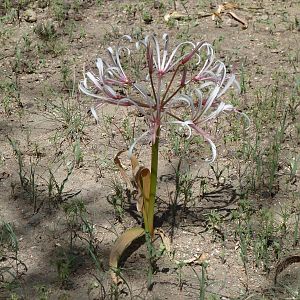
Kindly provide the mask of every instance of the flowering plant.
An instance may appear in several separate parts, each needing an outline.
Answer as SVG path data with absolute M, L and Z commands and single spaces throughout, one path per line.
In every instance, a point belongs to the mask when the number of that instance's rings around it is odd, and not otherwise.
M 227 90 L 234 85 L 239 92 L 239 86 L 234 74 L 227 74 L 224 63 L 216 59 L 212 46 L 206 42 L 195 43 L 188 41 L 178 44 L 174 49 L 170 51 L 169 36 L 164 33 L 161 44 L 155 35 L 149 35 L 133 44 L 130 36 L 122 37 L 130 45 L 126 46 L 108 47 L 109 60 L 98 58 L 96 64 L 98 70 L 97 74 L 88 71 L 79 85 L 80 90 L 87 95 L 96 99 L 96 105 L 90 110 L 98 121 L 96 108 L 104 104 L 110 104 L 127 107 L 131 106 L 136 108 L 144 117 L 148 125 L 148 130 L 135 140 L 129 149 L 129 156 L 131 156 L 136 143 L 147 135 L 152 145 L 150 181 L 150 188 L 143 188 L 150 191 L 143 193 L 145 207 L 143 211 L 145 229 L 152 237 L 154 233 L 153 221 L 157 180 L 158 158 L 158 151 L 161 128 L 168 124 L 176 124 L 187 129 L 190 137 L 192 132 L 203 137 L 210 145 L 212 153 L 209 162 L 213 162 L 217 154 L 216 147 L 208 133 L 202 128 L 211 120 L 216 118 L 223 112 L 240 112 L 230 104 L 226 104 L 222 99 Z
M 96 65 L 98 69 L 98 74 L 87 72 L 84 79 L 80 83 L 79 87 L 81 91 L 97 100 L 96 107 L 106 103 L 121 106 L 133 106 L 143 114 L 149 125 L 149 130 L 135 140 L 130 149 L 130 155 L 134 146 L 141 138 L 147 135 L 151 136 L 152 143 L 154 144 L 160 128 L 166 123 L 173 123 L 188 128 L 190 138 L 192 131 L 201 136 L 210 144 L 212 152 L 211 163 L 216 159 L 216 149 L 215 145 L 209 136 L 202 128 L 208 121 L 215 118 L 224 111 L 238 111 L 230 104 L 225 104 L 221 99 L 230 86 L 234 85 L 239 91 L 239 86 L 234 74 L 227 75 L 224 63 L 215 59 L 214 51 L 211 45 L 205 42 L 195 44 L 191 42 L 181 42 L 169 55 L 169 35 L 163 34 L 163 49 L 154 35 L 146 36 L 144 40 L 136 42 L 134 52 L 129 47 L 119 46 L 114 49 L 110 47 L 107 49 L 110 57 L 109 63 L 101 58 L 97 59 Z M 143 46 L 146 51 L 144 68 L 146 73 L 144 78 L 135 78 L 133 74 L 129 74 L 122 63 L 122 59 L 126 60 L 124 56 L 135 56 Z M 90 109 L 97 120 L 98 119 L 95 108 Z M 131 41 L 130 36 L 123 36 L 127 40 Z M 92 82 L 92 86 L 88 86 L 88 80 Z M 186 48 L 191 48 L 188 52 Z M 193 60 L 194 65 L 190 64 Z

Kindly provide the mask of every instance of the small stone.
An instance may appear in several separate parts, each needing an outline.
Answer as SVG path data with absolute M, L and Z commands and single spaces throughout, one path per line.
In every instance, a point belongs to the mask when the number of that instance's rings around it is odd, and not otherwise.
M 48 6 L 49 6 L 50 1 L 48 0 L 38 0 L 38 7 L 44 9 Z
M 82 16 L 77 12 L 73 9 L 71 9 L 73 8 L 69 9 L 67 15 L 68 15 L 68 19 L 74 19 L 76 21 L 80 21 L 82 20 Z
M 260 19 L 264 21 L 267 21 L 269 19 L 269 15 L 265 14 L 266 15 L 262 15 Z
M 27 9 L 24 13 L 24 20 L 27 22 L 32 23 L 37 21 L 37 16 L 34 10 L 31 9 Z
M 160 9 L 162 7 L 162 3 L 160 1 L 156 0 L 156 2 L 155 0 L 153 5 L 154 9 Z

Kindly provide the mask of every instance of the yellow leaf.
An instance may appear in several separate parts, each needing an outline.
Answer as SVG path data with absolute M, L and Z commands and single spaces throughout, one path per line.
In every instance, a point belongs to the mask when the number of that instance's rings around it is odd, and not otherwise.
M 132 169 L 133 176 L 130 178 L 127 174 L 122 165 L 119 156 L 126 151 L 123 150 L 119 151 L 114 159 L 114 162 L 118 168 L 122 177 L 126 183 L 129 188 L 136 188 L 138 192 L 137 199 L 137 210 L 142 213 L 144 205 L 144 197 L 149 198 L 150 190 L 150 173 L 149 169 L 139 165 L 138 160 L 134 154 L 130 157 Z
M 143 168 L 140 173 L 140 181 L 142 182 L 143 208 L 143 216 L 146 228 L 149 228 L 149 218 L 148 214 L 149 210 L 149 204 L 150 190 L 151 174 L 149 169 L 145 168 Z
M 136 169 L 139 168 L 139 163 L 135 155 L 133 154 L 130 159 L 131 159 L 131 162 L 133 174 L 134 174 Z
M 117 285 L 123 282 L 121 278 L 117 275 L 118 263 L 120 258 L 125 251 L 130 245 L 133 241 L 140 237 L 142 237 L 145 233 L 144 229 L 139 227 L 135 227 L 125 231 L 116 241 L 110 252 L 109 265 L 111 269 L 111 277 L 114 283 Z
M 133 155 L 132 154 L 131 160 L 133 175 L 136 186 L 138 190 L 137 201 L 137 209 L 139 212 L 143 211 L 144 206 L 147 199 L 149 199 L 150 191 L 150 171 L 149 169 L 139 165 L 137 158 Z
M 122 177 L 126 183 L 128 187 L 128 188 L 132 188 L 132 184 L 131 181 L 125 171 L 123 167 L 119 158 L 120 155 L 126 151 L 124 150 L 120 151 L 119 151 L 114 159 L 114 162 L 118 168 L 120 172 Z
M 166 14 L 164 17 L 164 20 L 167 22 L 169 22 L 170 19 L 177 20 L 183 20 L 189 17 L 188 16 L 188 15 L 180 13 L 176 11 L 174 11 L 174 12 Z
M 212 20 L 215 20 L 216 17 L 220 19 L 221 19 L 221 13 L 225 12 L 225 11 L 239 8 L 238 4 L 231 2 L 225 2 L 222 4 L 218 5 L 218 7 L 214 13 L 212 15 Z
M 287 257 L 284 259 L 278 264 L 276 269 L 275 272 L 275 276 L 274 281 L 276 285 L 277 282 L 277 278 L 279 274 L 280 273 L 284 270 L 289 266 L 292 264 L 296 263 L 300 263 L 300 255 L 294 255 L 292 256 Z
M 149 169 L 145 168 L 143 168 L 140 173 L 140 178 L 141 176 L 143 187 L 142 185 L 143 191 L 143 195 L 146 200 L 149 200 L 150 194 L 150 180 L 151 174 Z
M 151 173 L 149 169 L 144 167 L 145 166 L 140 166 L 138 160 L 134 154 L 130 157 L 132 169 L 132 179 L 130 180 L 123 167 L 119 158 L 119 156 L 125 151 L 120 151 L 116 156 L 114 160 L 115 163 L 118 167 L 123 178 L 127 182 L 127 186 L 128 185 L 133 183 L 133 187 L 137 189 L 138 194 L 137 195 L 137 202 L 136 206 L 138 211 L 142 212 L 145 225 L 145 228 L 149 229 L 152 225 L 148 223 L 149 217 L 148 218 L 149 209 L 150 185 L 151 181 Z
M 244 19 L 240 17 L 236 14 L 233 12 L 228 12 L 229 15 L 234 19 L 242 24 L 244 26 L 241 28 L 246 29 L 248 28 L 248 24 L 247 23 Z

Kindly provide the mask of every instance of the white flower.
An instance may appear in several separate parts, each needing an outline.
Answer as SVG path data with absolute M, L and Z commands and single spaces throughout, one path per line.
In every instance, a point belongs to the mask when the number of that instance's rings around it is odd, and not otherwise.
M 188 41 L 178 44 L 173 50 L 169 51 L 169 36 L 165 33 L 162 38 L 162 48 L 155 35 L 148 35 L 141 41 L 135 42 L 134 47 L 130 47 L 132 39 L 128 36 L 124 36 L 129 46 L 108 47 L 110 63 L 99 57 L 96 62 L 98 73 L 87 72 L 79 85 L 80 90 L 87 95 L 96 99 L 96 107 L 105 103 L 121 106 L 133 106 L 143 114 L 150 128 L 142 136 L 136 139 L 129 149 L 131 153 L 136 143 L 147 135 L 151 136 L 151 141 L 155 142 L 159 128 L 170 123 L 177 124 L 189 129 L 189 138 L 194 133 L 201 136 L 210 144 L 212 155 L 210 162 L 214 161 L 217 153 L 215 145 L 210 137 L 203 129 L 204 125 L 216 118 L 223 112 L 240 112 L 231 105 L 222 101 L 223 96 L 233 84 L 239 92 L 239 86 L 234 74 L 227 74 L 226 68 L 223 62 L 216 60 L 212 46 L 206 42 L 196 43 Z M 143 64 L 135 67 L 140 69 L 135 73 L 129 67 L 129 62 L 144 54 Z M 94 108 L 91 113 L 98 118 Z M 93 84 L 88 86 L 88 80 Z M 127 63 L 122 63 L 123 59 Z

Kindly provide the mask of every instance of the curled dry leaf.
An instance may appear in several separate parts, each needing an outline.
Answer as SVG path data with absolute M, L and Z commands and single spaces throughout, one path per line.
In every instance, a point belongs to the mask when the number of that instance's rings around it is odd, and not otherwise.
M 277 278 L 280 273 L 290 265 L 296 263 L 300 263 L 300 255 L 293 255 L 295 256 L 290 256 L 286 258 L 278 264 L 276 269 L 275 271 L 275 275 L 274 279 L 275 285 L 277 282 Z
M 149 200 L 150 192 L 150 176 L 151 174 L 149 169 L 144 167 L 145 166 L 140 166 L 138 160 L 135 155 L 131 155 L 131 156 L 132 178 L 129 177 L 123 167 L 119 157 L 119 156 L 126 151 L 124 150 L 118 152 L 114 160 L 114 162 L 117 166 L 119 170 L 122 177 L 129 188 L 131 189 L 136 188 L 138 193 L 137 198 L 137 209 L 139 212 L 143 212 L 145 221 L 145 214 L 148 210 L 147 203 L 148 198 Z
M 113 282 L 117 285 L 122 284 L 123 282 L 118 273 L 118 266 L 119 260 L 128 247 L 132 244 L 133 241 L 141 237 L 145 234 L 145 230 L 143 228 L 135 227 L 125 231 L 116 241 L 114 245 L 111 250 L 109 261 L 109 265 L 111 270 L 111 277 Z M 167 253 L 170 260 L 176 264 L 183 264 L 187 265 L 192 264 L 201 264 L 208 260 L 208 255 L 204 253 L 198 254 L 193 257 L 189 259 L 183 260 L 175 260 L 173 257 L 173 253 L 170 239 L 161 228 L 157 228 L 154 233 L 160 237 L 162 242 L 164 245 Z
M 244 29 L 248 28 L 248 24 L 247 23 L 244 19 L 240 17 L 235 13 L 230 10 L 238 9 L 239 8 L 238 4 L 231 2 L 225 2 L 222 4 L 218 5 L 218 7 L 214 13 L 212 15 L 212 20 L 214 20 L 217 18 L 221 19 L 221 14 L 224 13 L 225 13 L 230 16 L 235 20 L 242 24 L 242 28 Z
M 120 258 L 125 251 L 131 244 L 133 241 L 143 236 L 145 233 L 144 229 L 139 227 L 135 227 L 125 231 L 116 241 L 111 250 L 110 255 L 109 261 L 109 265 L 111 269 L 111 277 L 113 282 L 117 285 L 122 284 L 123 280 L 118 275 L 118 263 Z
M 227 14 L 229 15 L 235 20 L 242 24 L 242 28 L 245 29 L 249 28 L 248 27 L 248 23 L 242 18 L 241 18 L 238 16 L 233 12 L 228 12 Z
M 117 166 L 123 179 L 127 185 L 128 188 L 131 189 L 133 188 L 132 183 L 126 172 L 123 167 L 119 158 L 120 155 L 126 151 L 124 150 L 120 151 L 119 151 L 115 157 L 114 160 L 115 165 Z
M 137 202 L 137 210 L 144 213 L 144 209 L 145 210 L 147 211 L 147 207 L 146 207 L 149 199 L 150 193 L 150 171 L 149 169 L 139 165 L 138 161 L 135 155 L 131 155 L 131 161 L 133 176 L 136 187 L 138 191 Z
M 182 20 L 187 18 L 189 17 L 185 14 L 180 13 L 176 11 L 175 11 L 171 13 L 167 13 L 164 17 L 164 19 L 167 23 L 168 22 L 173 19 L 174 20 Z
M 216 11 L 214 12 L 212 16 L 212 20 L 215 20 L 216 16 L 217 17 L 221 18 L 221 13 L 226 12 L 224 11 L 235 9 L 239 7 L 238 4 L 230 2 L 225 2 L 222 4 L 218 5 L 218 7 Z
M 141 209 L 142 213 L 143 211 L 144 223 L 148 223 L 149 202 L 150 194 L 150 190 L 151 174 L 149 169 L 145 168 L 141 169 L 138 175 L 137 181 L 139 182 L 139 193 L 141 193 L 141 195 L 138 200 L 137 205 L 137 209 Z

